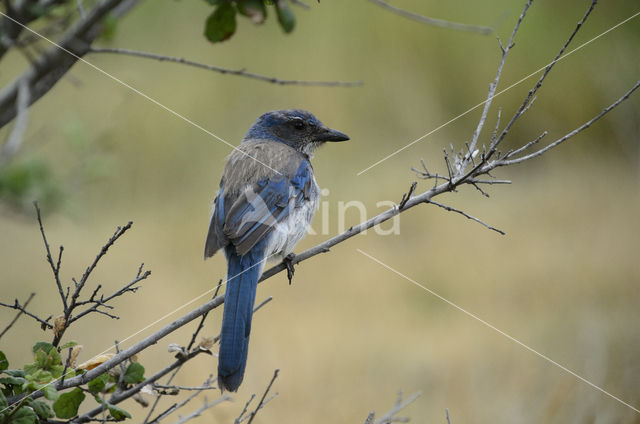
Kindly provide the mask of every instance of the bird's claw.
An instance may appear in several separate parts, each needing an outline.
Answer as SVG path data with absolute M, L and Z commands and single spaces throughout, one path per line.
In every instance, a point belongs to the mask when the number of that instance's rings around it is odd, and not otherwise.
M 284 263 L 287 269 L 287 276 L 290 286 L 295 272 L 293 261 L 295 257 L 295 254 L 291 253 L 290 253 L 283 259 L 283 263 Z

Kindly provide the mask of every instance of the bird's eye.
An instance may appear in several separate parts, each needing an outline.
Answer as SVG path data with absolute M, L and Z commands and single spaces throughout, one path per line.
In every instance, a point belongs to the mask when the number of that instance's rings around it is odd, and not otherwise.
M 301 119 L 296 119 L 293 122 L 294 129 L 301 130 L 305 128 L 305 124 L 303 120 Z

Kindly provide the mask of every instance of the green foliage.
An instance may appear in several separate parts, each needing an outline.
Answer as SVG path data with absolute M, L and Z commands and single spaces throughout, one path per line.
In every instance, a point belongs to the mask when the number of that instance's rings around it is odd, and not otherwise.
M 103 20 L 103 27 L 102 32 L 100 36 L 100 39 L 107 42 L 113 41 L 115 37 L 117 31 L 118 25 L 118 19 L 112 15 L 108 13 Z
M 36 424 L 38 421 L 38 416 L 34 410 L 29 406 L 24 405 L 17 410 L 10 418 L 8 422 L 10 424 Z
M 124 382 L 128 384 L 135 384 L 144 381 L 144 372 L 145 370 L 143 366 L 136 362 L 132 362 L 127 368 L 124 377 Z
M 104 391 L 108 382 L 110 381 L 110 377 L 108 373 L 105 372 L 88 383 L 88 389 L 92 394 L 96 394 Z
M 55 415 L 51 408 L 49 404 L 41 400 L 30 400 L 29 405 L 40 418 L 44 419 L 53 418 Z
M 0 410 L 8 409 L 0 413 L 0 424 L 35 424 L 41 419 L 45 420 L 56 417 L 60 419 L 69 419 L 75 417 L 78 413 L 78 409 L 86 397 L 83 389 L 76 387 L 70 391 L 59 394 L 55 387 L 56 380 L 61 377 L 64 370 L 60 351 L 76 346 L 78 342 L 70 341 L 57 348 L 47 342 L 38 342 L 33 345 L 32 350 L 35 362 L 24 365 L 23 369 L 8 369 L 10 364 L 4 353 L 0 350 Z M 87 390 L 93 394 L 96 401 L 107 408 L 111 417 L 118 422 L 132 417 L 128 412 L 107 402 L 97 394 L 115 391 L 120 375 L 106 372 L 87 383 Z M 123 383 L 131 385 L 144 381 L 144 366 L 134 361 L 127 368 L 122 378 Z M 17 404 L 7 408 L 9 404 L 7 397 L 23 394 L 27 394 L 41 389 L 46 400 L 40 399 L 35 400 L 25 396 Z M 67 378 L 80 374 L 84 371 L 69 368 L 65 373 Z
M 115 420 L 120 421 L 121 421 L 127 418 L 131 418 L 131 415 L 126 411 L 114 405 L 112 405 L 108 403 L 106 403 L 109 413 Z
M 232 36 L 235 32 L 237 24 L 236 21 L 236 10 L 234 5 L 230 2 L 223 2 L 217 6 L 208 18 L 205 25 L 205 31 L 204 33 L 207 39 L 212 42 L 217 42 L 226 40 Z
M 61 394 L 58 399 L 53 404 L 53 409 L 57 417 L 65 419 L 72 418 L 77 415 L 79 406 L 86 397 L 81 388 L 76 387 L 69 392 Z
M 8 367 L 9 363 L 5 355 L 1 350 L 0 353 L 0 371 L 6 370 Z
M 279 23 L 284 31 L 288 33 L 292 32 L 295 26 L 295 17 L 292 11 L 287 3 L 283 0 L 279 0 L 276 5 L 276 9 Z
M 33 210 L 32 201 L 37 200 L 41 203 L 39 204 L 51 207 L 58 203 L 61 196 L 61 191 L 53 176 L 49 165 L 44 161 L 34 158 L 29 160 L 20 162 L 12 162 L 0 168 L 0 200 L 19 211 Z
M 116 406 L 109 403 L 103 399 L 96 395 L 94 397 L 97 402 L 105 406 L 109 412 L 110 416 L 117 421 L 121 421 L 127 418 L 131 418 L 131 415 L 126 411 Z
M 209 16 L 206 21 L 204 35 L 210 41 L 215 43 L 229 39 L 235 33 L 237 26 L 236 15 L 239 14 L 248 18 L 255 24 L 262 24 L 266 20 L 267 14 L 267 6 L 275 6 L 279 24 L 285 33 L 289 33 L 295 28 L 295 16 L 286 0 L 204 0 L 209 4 L 214 6 L 214 10 Z

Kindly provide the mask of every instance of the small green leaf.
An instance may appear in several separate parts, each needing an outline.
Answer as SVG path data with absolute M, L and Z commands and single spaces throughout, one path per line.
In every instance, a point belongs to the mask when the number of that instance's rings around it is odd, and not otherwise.
M 75 341 L 69 341 L 60 347 L 60 350 L 62 350 L 74 347 L 79 344 Z
M 278 18 L 280 25 L 285 32 L 286 33 L 290 33 L 294 29 L 295 25 L 295 17 L 292 11 L 287 3 L 283 0 L 278 0 L 276 6 L 276 10 Z
M 231 3 L 221 3 L 207 19 L 205 26 L 205 30 L 204 34 L 207 39 L 212 42 L 220 42 L 228 39 L 235 33 L 237 24 L 236 21 L 236 11 Z
M 124 382 L 128 384 L 133 384 L 138 383 L 144 381 L 144 373 L 145 369 L 142 365 L 136 362 L 133 362 L 128 366 L 124 376 Z
M 88 388 L 91 393 L 95 394 L 104 391 L 107 383 L 109 380 L 109 374 L 105 372 L 88 383 Z
M 9 364 L 9 363 L 5 355 L 1 350 L 0 352 L 0 371 L 6 370 L 8 368 Z
M 19 377 L 14 377 L 10 376 L 8 377 L 1 377 L 0 380 L 0 384 L 21 386 L 27 381 L 23 378 Z
M 46 342 L 38 342 L 33 346 L 32 350 L 35 355 L 39 350 L 45 351 L 43 352 L 48 353 L 55 347 L 51 344 Z
M 67 419 L 72 418 L 76 416 L 80 405 L 85 398 L 85 395 L 81 389 L 76 387 L 71 391 L 60 395 L 57 401 L 53 402 L 53 408 L 58 418 Z
M 115 37 L 118 27 L 119 22 L 117 18 L 111 14 L 107 14 L 103 20 L 102 27 L 102 32 L 100 36 L 101 39 L 107 42 L 112 41 Z
M 14 377 L 25 377 L 26 374 L 24 370 L 16 370 L 8 369 L 4 371 L 4 373 Z
M 126 411 L 116 406 L 107 403 L 107 407 L 109 411 L 109 414 L 117 421 L 121 421 L 126 419 L 127 418 L 131 418 L 131 415 Z
M 6 398 L 3 392 L 1 390 L 0 393 L 0 409 L 4 410 L 8 405 Z M 0 415 L 1 417 L 1 413 Z
M 56 389 L 53 384 L 48 384 L 42 388 L 44 395 L 48 400 L 55 401 L 58 399 L 59 395 Z
M 51 418 L 55 416 L 48 403 L 41 400 L 33 400 L 28 402 L 35 412 L 39 417 L 44 419 Z
M 38 416 L 31 407 L 25 405 L 20 408 L 16 413 L 12 415 L 8 422 L 10 424 L 36 424 L 38 421 Z
M 262 0 L 238 0 L 237 5 L 239 13 L 245 16 L 249 17 L 254 24 L 261 24 L 265 21 L 267 13 L 266 8 Z

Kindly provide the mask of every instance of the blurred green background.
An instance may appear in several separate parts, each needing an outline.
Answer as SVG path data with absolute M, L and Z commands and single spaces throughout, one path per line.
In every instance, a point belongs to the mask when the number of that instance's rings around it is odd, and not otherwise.
M 280 394 L 259 415 L 260 422 L 363 422 L 369 411 L 386 412 L 399 390 L 423 395 L 404 412 L 416 422 L 444 422 L 447 407 L 454 422 L 557 423 L 577 422 L 638 423 L 640 415 L 356 252 L 363 250 L 632 405 L 640 409 L 640 222 L 640 98 L 637 94 L 592 127 L 541 159 L 494 172 L 497 177 L 514 180 L 512 185 L 490 187 L 490 200 L 468 187 L 438 200 L 461 208 L 508 233 L 503 237 L 455 214 L 425 204 L 401 215 L 399 235 L 382 236 L 370 231 L 300 265 L 291 287 L 282 273 L 259 287 L 257 302 L 271 295 L 275 299 L 255 316 L 246 378 L 235 400 L 207 411 L 197 422 L 231 422 L 251 394 L 262 392 L 277 367 L 281 372 L 274 389 Z M 338 202 L 362 201 L 370 217 L 383 210 L 375 202 L 400 199 L 416 176 L 409 170 L 422 158 L 434 169 L 444 172 L 443 147 L 471 139 L 480 108 L 362 175 L 356 173 L 483 100 L 501 54 L 494 37 L 435 28 L 401 18 L 363 0 L 311 2 L 309 11 L 294 8 L 298 23 L 293 33 L 285 36 L 272 16 L 258 28 L 243 18 L 233 39 L 213 46 L 201 34 L 210 7 L 203 1 L 142 1 L 118 26 L 113 37 L 101 45 L 143 50 L 290 79 L 365 81 L 361 88 L 279 86 L 177 65 L 115 55 L 88 55 L 86 59 L 232 143 L 238 143 L 252 122 L 266 110 L 296 107 L 308 109 L 328 125 L 350 134 L 351 142 L 320 149 L 314 161 L 319 186 L 328 189 L 329 234 L 320 234 L 323 209 L 313 221 L 317 234 L 305 237 L 297 251 L 310 247 L 338 232 Z M 138 293 L 117 300 L 118 321 L 95 315 L 66 333 L 85 347 L 79 360 L 85 360 L 214 286 L 227 270 L 222 256 L 201 260 L 210 207 L 229 147 L 81 63 L 32 109 L 24 145 L 15 162 L 49 167 L 56 201 L 42 203 L 50 243 L 65 245 L 62 276 L 66 282 L 81 274 L 116 226 L 134 220 L 134 227 L 99 266 L 93 282 L 113 290 L 132 279 L 141 261 L 154 272 Z M 634 19 L 560 62 L 545 83 L 533 107 L 511 132 L 504 148 L 520 145 L 548 129 L 550 142 L 588 120 L 630 88 L 640 76 L 640 18 Z M 8 302 L 38 292 L 29 309 L 45 316 L 61 312 L 30 202 L 17 209 L 5 202 L 0 213 L 1 301 Z M 504 68 L 502 89 L 549 63 L 590 2 L 542 0 L 532 6 Z M 429 16 L 492 27 L 506 41 L 523 3 L 503 0 L 485 2 L 398 0 L 393 4 Z M 638 11 L 638 2 L 613 0 L 600 3 L 572 46 L 577 47 Z M 25 317 L 0 343 L 13 365 L 27 357 L 34 341 L 51 338 Z M 139 356 L 149 374 L 171 361 L 167 343 L 187 343 L 192 326 L 173 334 Z M 534 77 L 495 99 L 482 142 L 486 141 L 500 105 L 509 118 L 535 81 Z M 216 358 L 202 356 L 186 367 L 175 382 L 196 385 L 216 370 Z M 0 79 L 2 86 L 22 71 L 26 59 L 15 51 L 3 60 Z M 209 317 L 203 335 L 219 333 L 220 309 Z M 128 346 L 179 315 L 174 315 L 122 344 Z M 139 422 L 146 412 L 132 402 L 124 406 Z M 355 209 L 348 210 L 347 227 L 360 221 Z M 0 310 L 2 324 L 13 318 L 13 311 Z

